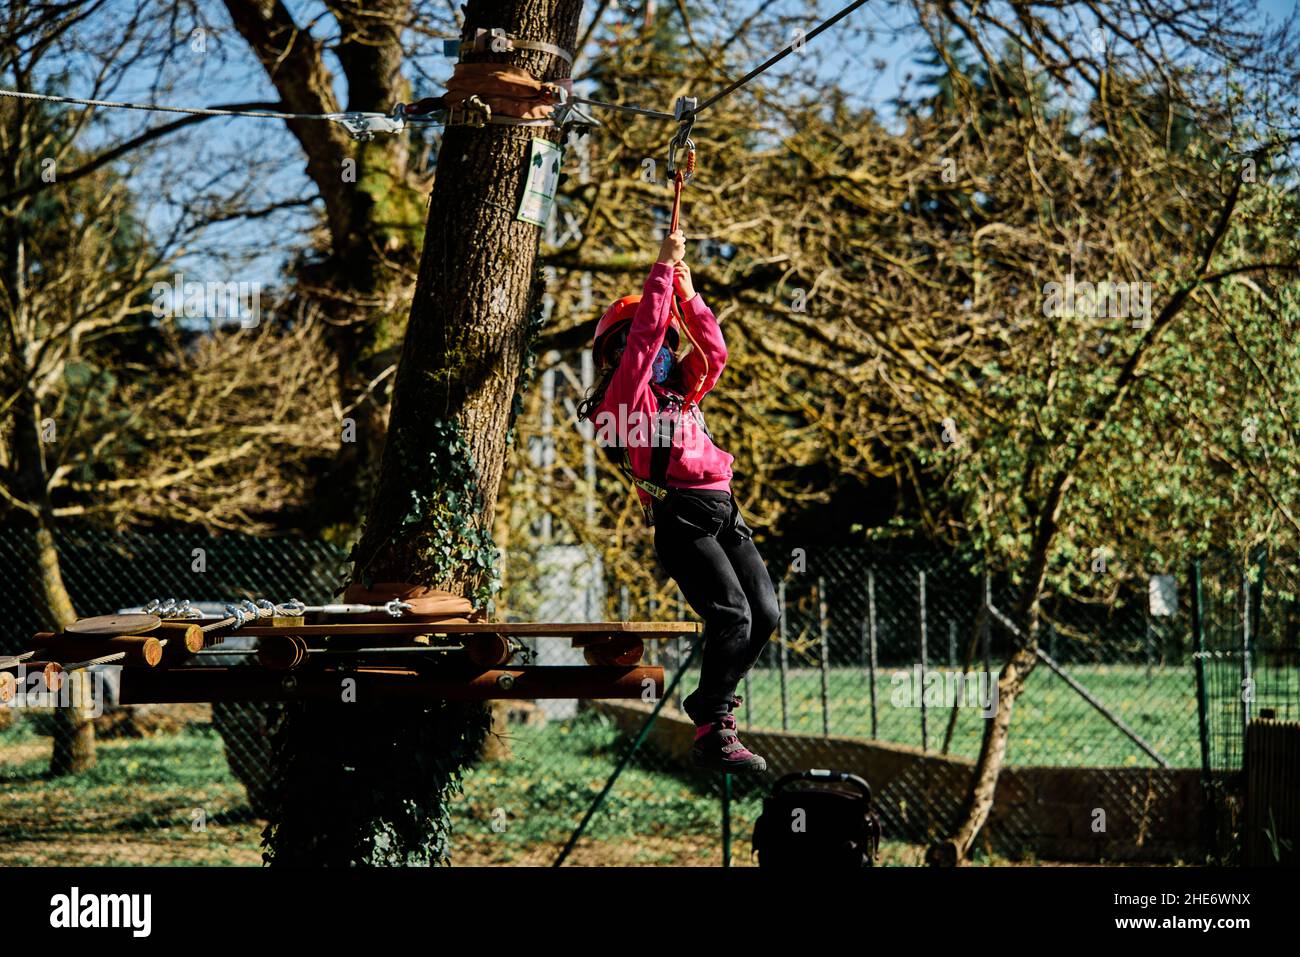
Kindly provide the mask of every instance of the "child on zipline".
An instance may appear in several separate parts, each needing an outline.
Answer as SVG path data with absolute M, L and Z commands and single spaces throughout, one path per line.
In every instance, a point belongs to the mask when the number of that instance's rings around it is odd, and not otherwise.
M 684 263 L 685 237 L 680 230 L 668 234 L 639 296 L 626 296 L 610 306 L 597 325 L 592 349 L 600 378 L 579 408 L 580 417 L 594 421 L 601 444 L 629 471 L 653 529 L 658 560 L 704 623 L 700 685 L 682 704 L 696 727 L 692 756 L 697 766 L 725 772 L 766 771 L 766 761 L 740 744 L 733 711 L 742 701 L 734 693 L 768 641 L 780 615 L 772 583 L 730 489 L 733 457 L 717 447 L 707 432 L 697 402 L 715 386 L 728 355 L 717 320 L 694 289 L 689 267 Z M 683 330 L 670 316 L 674 290 L 681 301 Z M 690 352 L 678 352 L 682 330 L 695 346 Z

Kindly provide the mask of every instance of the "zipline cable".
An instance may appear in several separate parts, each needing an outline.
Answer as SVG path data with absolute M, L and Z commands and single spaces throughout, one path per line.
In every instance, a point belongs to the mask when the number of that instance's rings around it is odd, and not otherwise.
M 230 116 L 262 118 L 331 120 L 342 114 L 307 114 L 270 111 L 252 111 L 217 108 L 180 107 L 157 104 L 147 104 L 119 101 L 94 100 L 55 95 L 0 89 L 0 96 L 87 106 L 215 116 Z
M 715 103 L 751 81 L 794 51 L 837 23 L 869 0 L 855 0 L 824 21 L 806 35 L 796 39 L 779 52 L 738 80 L 733 82 L 701 103 L 695 111 L 697 115 Z
M 675 114 L 633 106 L 610 103 L 578 96 L 570 96 L 569 101 L 613 110 L 641 115 L 659 119 L 672 120 L 676 119 Z
M 196 115 L 284 119 L 339 121 L 351 126 L 346 120 L 374 117 L 380 120 L 388 119 L 384 114 L 351 112 L 323 114 L 244 110 L 221 108 L 180 107 L 161 104 L 85 99 L 59 95 L 0 89 L 0 96 L 73 105 Z M 768 60 L 708 98 L 694 111 L 696 115 L 748 83 L 854 11 L 869 0 L 855 0 L 821 23 L 806 35 L 796 39 Z M 679 119 L 675 114 L 633 106 L 616 104 L 572 95 L 569 101 L 664 120 Z

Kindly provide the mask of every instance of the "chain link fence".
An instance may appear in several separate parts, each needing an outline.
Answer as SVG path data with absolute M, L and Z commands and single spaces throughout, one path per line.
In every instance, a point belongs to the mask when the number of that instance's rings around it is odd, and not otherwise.
M 980 859 L 1201 859 L 1210 841 L 1198 829 L 1199 787 L 1210 770 L 1226 773 L 1240 766 L 1242 661 L 1254 662 L 1255 706 L 1295 713 L 1294 589 L 1279 575 L 1242 579 L 1227 560 L 1200 575 L 1199 628 L 1196 574 L 1118 587 L 1106 603 L 1055 597 L 1046 607 L 1040 659 L 1016 705 L 998 801 L 977 849 Z M 996 698 L 996 674 L 1016 644 L 1010 587 L 948 558 L 829 548 L 804 551 L 777 584 L 783 613 L 777 636 L 739 690 L 741 737 L 779 772 L 821 766 L 857 771 L 872 782 L 885 825 L 885 862 L 917 863 L 924 845 L 953 825 Z M 758 782 L 703 775 L 689 768 L 690 729 L 679 709 L 698 677 L 690 641 L 653 642 L 646 657 L 665 667 L 668 694 L 652 720 L 653 703 L 634 701 L 497 702 L 494 737 L 457 798 L 454 862 L 474 864 L 743 864 L 749 861 L 749 836 L 772 776 Z M 269 730 L 274 704 L 108 707 L 96 721 L 96 765 L 83 773 L 53 777 L 47 772 L 56 724 L 48 713 L 0 708 L 0 861 L 7 863 L 260 863 L 260 832 L 271 804 Z M 79 616 L 112 613 L 167 594 L 199 601 L 246 597 L 328 599 L 345 574 L 344 555 L 329 544 L 277 538 L 67 531 L 57 541 L 65 581 Z M 0 564 L 9 581 L 0 653 L 23 651 L 40 625 L 36 545 L 27 533 L 0 531 Z M 575 592 L 538 598 L 536 620 L 688 617 L 684 602 L 641 608 L 592 579 Z M 559 642 L 539 642 L 539 663 L 564 663 L 578 653 Z
M 957 821 L 988 718 L 996 706 L 997 674 L 1016 644 L 1012 588 L 953 560 L 933 555 L 890 555 L 849 548 L 807 549 L 777 585 L 783 613 L 777 636 L 744 683 L 738 720 L 747 745 L 766 756 L 776 773 L 823 766 L 858 772 L 872 782 L 886 831 L 886 860 L 917 863 L 926 844 L 946 834 Z M 1185 860 L 1202 854 L 1196 825 L 1200 761 L 1196 689 L 1184 588 L 1164 578 L 1153 585 L 1119 587 L 1107 603 L 1057 598 L 1045 606 L 1041 661 L 1016 703 L 998 801 L 976 849 L 981 859 Z M 658 720 L 674 726 L 670 732 L 651 734 L 632 766 L 647 772 L 684 768 L 690 729 L 681 722 L 674 694 Z M 748 840 L 765 785 L 737 782 L 725 811 L 703 806 L 691 823 L 703 833 L 717 828 L 722 813 L 729 817 L 741 857 L 748 853 Z M 596 710 L 620 716 L 625 734 L 639 729 L 647 708 L 612 703 Z M 689 691 L 697 677 L 693 667 L 679 687 Z M 666 656 L 671 666 L 685 659 L 686 648 Z
M 1197 649 L 1197 687 L 1204 717 L 1201 729 L 1203 761 L 1210 814 L 1206 837 L 1218 859 L 1234 864 L 1241 861 L 1244 826 L 1244 755 L 1249 724 L 1260 719 L 1287 722 L 1300 721 L 1300 604 L 1300 580 L 1294 563 L 1285 557 L 1258 553 L 1245 563 L 1218 556 L 1196 564 L 1192 572 L 1195 608 L 1193 634 Z

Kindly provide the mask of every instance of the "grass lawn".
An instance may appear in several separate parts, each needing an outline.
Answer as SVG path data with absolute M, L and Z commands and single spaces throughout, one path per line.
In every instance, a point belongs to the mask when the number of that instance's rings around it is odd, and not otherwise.
M 1008 757 L 1010 764 L 1069 766 L 1154 766 L 1154 762 L 1102 714 L 1042 664 L 1031 675 L 1014 711 Z M 1069 666 L 1068 673 L 1175 767 L 1199 767 L 1200 761 L 1193 668 L 1168 666 L 1153 669 L 1124 665 Z M 739 718 L 740 723 L 813 735 L 828 731 L 832 735 L 872 737 L 870 684 L 864 670 L 831 668 L 827 676 L 826 709 L 830 723 L 823 721 L 822 678 L 818 669 L 789 668 L 785 683 L 784 724 L 779 670 L 759 667 L 752 674 Z M 879 669 L 876 678 L 876 736 L 881 740 L 922 747 L 922 713 L 920 707 L 899 707 L 892 703 L 896 688 L 908 686 L 892 678 L 898 669 Z M 949 754 L 977 758 L 985 719 L 979 708 L 959 707 Z M 925 717 L 929 749 L 941 749 L 952 707 L 928 707 Z M 693 670 L 682 683 L 683 690 L 693 690 L 698 676 Z
M 261 821 L 251 816 L 242 787 L 229 772 L 221 738 L 208 724 L 190 724 L 181 733 L 98 742 L 99 765 L 87 773 L 54 781 L 45 776 L 51 745 L 26 716 L 0 734 L 0 864 L 158 864 L 259 865 Z M 550 865 L 615 766 L 625 740 L 608 724 L 590 714 L 575 720 L 513 729 L 510 756 L 467 770 L 464 793 L 455 799 L 454 863 L 461 865 Z M 569 860 L 575 865 L 715 865 L 721 861 L 719 779 L 668 773 L 649 755 L 639 757 L 624 773 Z M 1016 709 L 1009 760 L 1019 764 L 1149 766 L 1152 762 L 1115 727 L 1045 667 L 1037 669 Z M 1195 767 L 1199 756 L 1191 669 L 1095 666 L 1070 668 L 1075 677 L 1176 766 Z M 872 711 L 864 673 L 838 668 L 827 675 L 830 734 L 870 736 Z M 787 672 L 785 722 L 790 731 L 815 734 L 824 731 L 820 673 L 803 667 Z M 894 706 L 892 669 L 878 674 L 876 718 L 880 739 L 921 746 L 921 709 Z M 758 669 L 752 677 L 740 723 L 782 728 L 781 681 L 776 669 Z M 738 787 L 732 805 L 734 864 L 747 864 L 751 829 L 760 809 L 761 792 Z M 977 754 L 984 719 L 976 708 L 960 708 L 951 751 L 971 758 Z M 917 864 L 922 850 L 907 844 L 886 844 L 882 863 Z M 944 706 L 927 712 L 930 748 L 941 744 L 950 709 Z
M 23 719 L 0 734 L 0 865 L 129 864 L 220 865 L 260 863 L 260 823 L 250 818 L 242 786 L 230 774 L 220 738 L 209 726 L 191 726 L 184 733 L 98 742 L 98 764 L 87 772 L 50 781 L 46 776 L 52 739 L 34 733 L 30 721 Z

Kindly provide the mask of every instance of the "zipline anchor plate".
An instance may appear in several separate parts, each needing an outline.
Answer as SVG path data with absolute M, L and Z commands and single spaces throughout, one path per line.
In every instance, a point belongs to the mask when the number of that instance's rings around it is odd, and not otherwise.
M 394 133 L 402 131 L 405 127 L 404 118 L 395 111 L 393 115 L 365 112 L 350 112 L 329 114 L 329 118 L 342 124 L 354 140 L 365 141 L 373 140 L 375 132 Z

